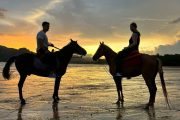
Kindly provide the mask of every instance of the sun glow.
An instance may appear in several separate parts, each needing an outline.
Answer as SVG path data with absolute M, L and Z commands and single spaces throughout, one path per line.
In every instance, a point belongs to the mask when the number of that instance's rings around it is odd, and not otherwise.
M 23 34 L 18 34 L 20 35 L 13 34 L 15 35 L 1 35 L 1 37 L 0 44 L 11 48 L 15 48 L 17 49 L 25 47 L 26 48 L 32 51 L 36 51 L 36 35 L 32 36 Z M 164 36 L 159 36 L 155 35 L 157 36 L 147 37 L 142 37 L 141 39 L 140 48 L 140 52 L 152 52 L 152 55 L 156 47 L 157 47 L 160 45 L 164 45 L 161 43 L 168 44 L 172 44 L 174 43 L 168 40 L 171 38 Z M 79 44 L 87 50 L 88 54 L 94 54 L 96 51 L 99 45 L 100 40 L 91 40 L 94 42 L 90 42 L 90 40 L 81 38 L 77 38 L 77 35 L 76 37 L 77 39 Z M 107 40 L 103 39 L 105 40 L 104 43 L 114 50 L 116 52 L 121 51 L 124 47 L 128 46 L 128 40 L 126 41 L 119 41 L 111 39 L 111 41 L 109 40 Z M 66 37 L 58 35 L 55 35 L 53 38 L 53 35 L 50 35 L 50 39 L 49 42 L 51 42 L 56 46 L 60 48 L 61 48 L 67 44 L 70 38 L 68 38 L 72 35 L 68 35 L 69 37 L 66 36 Z
M 36 44 L 35 37 L 24 35 L 3 35 L 2 37 L 1 35 L 0 45 L 6 46 L 6 47 L 19 49 L 20 48 L 26 48 L 32 51 L 35 51 Z

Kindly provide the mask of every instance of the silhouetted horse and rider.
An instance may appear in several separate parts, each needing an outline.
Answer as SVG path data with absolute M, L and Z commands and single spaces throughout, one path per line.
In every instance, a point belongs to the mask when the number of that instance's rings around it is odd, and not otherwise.
M 150 96 L 149 101 L 146 107 L 152 106 L 154 105 L 157 88 L 156 87 L 155 78 L 158 71 L 159 73 L 162 87 L 165 98 L 168 105 L 169 107 L 168 96 L 164 79 L 163 75 L 163 71 L 161 61 L 155 57 L 150 55 L 138 53 L 138 55 L 134 55 L 125 57 L 122 61 L 121 70 L 123 76 L 115 76 L 116 70 L 116 61 L 117 53 L 115 52 L 109 47 L 102 42 L 103 43 L 100 43 L 99 47 L 93 57 L 93 60 L 97 61 L 100 57 L 105 56 L 106 61 L 109 66 L 109 71 L 112 76 L 113 76 L 116 86 L 118 95 L 118 99 L 117 103 L 122 102 L 124 102 L 124 100 L 122 88 L 122 78 L 124 77 L 128 78 L 135 77 L 141 75 L 142 75 L 144 79 L 149 90 Z M 136 61 L 137 59 L 139 60 L 135 63 L 130 63 Z
M 10 67 L 13 62 L 15 62 L 15 65 L 20 75 L 20 79 L 18 84 L 19 92 L 19 97 L 21 101 L 21 104 L 25 104 L 25 101 L 23 97 L 22 91 L 23 85 L 26 79 L 27 75 L 29 75 L 34 74 L 39 76 L 48 77 L 52 72 L 56 74 L 54 89 L 53 98 L 56 103 L 59 100 L 58 93 L 59 88 L 60 84 L 61 78 L 66 72 L 67 67 L 74 53 L 81 55 L 86 55 L 86 53 L 87 53 L 85 49 L 78 45 L 77 41 L 75 41 L 71 40 L 69 44 L 68 44 L 60 50 L 46 55 L 44 56 L 49 58 L 51 62 L 51 66 L 50 69 L 42 69 L 38 68 L 34 62 L 38 59 L 37 55 L 36 55 L 32 53 L 28 53 L 22 54 L 18 56 L 11 57 L 7 62 L 3 70 L 3 74 L 4 78 L 9 79 L 10 79 Z
M 124 102 L 123 94 L 122 89 L 122 77 L 126 77 L 129 78 L 134 77 L 140 75 L 142 75 L 148 87 L 150 95 L 149 101 L 146 107 L 147 108 L 154 105 L 157 88 L 156 89 L 155 78 L 158 71 L 159 73 L 162 85 L 164 95 L 167 103 L 169 107 L 167 92 L 163 75 L 163 71 L 161 61 L 155 57 L 145 54 L 141 54 L 139 53 L 140 35 L 139 30 L 138 32 L 136 23 L 131 23 L 130 25 L 130 29 L 132 33 L 132 34 L 129 40 L 129 45 L 126 47 L 121 51 L 117 53 L 114 52 L 111 48 L 104 44 L 104 42 L 100 43 L 99 47 L 93 57 L 93 61 L 98 59 L 102 56 L 105 56 L 105 58 L 109 66 L 109 71 L 113 77 L 116 84 L 118 96 L 118 100 L 117 103 L 122 102 Z

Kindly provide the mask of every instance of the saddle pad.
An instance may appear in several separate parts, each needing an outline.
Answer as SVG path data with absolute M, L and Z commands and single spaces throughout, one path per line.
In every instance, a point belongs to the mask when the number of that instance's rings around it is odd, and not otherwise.
M 48 66 L 42 62 L 39 58 L 35 57 L 34 60 L 34 67 L 38 69 L 45 70 L 49 67 Z
M 126 67 L 129 66 L 140 65 L 141 63 L 141 53 L 140 55 L 139 51 L 135 50 L 137 51 L 132 51 L 125 59 L 124 57 L 123 64 L 122 65 Z

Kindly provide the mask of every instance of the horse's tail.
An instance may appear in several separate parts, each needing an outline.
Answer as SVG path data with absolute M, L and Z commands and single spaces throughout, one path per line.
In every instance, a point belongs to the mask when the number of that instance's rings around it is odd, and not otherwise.
M 3 67 L 3 71 L 2 74 L 5 79 L 10 79 L 10 67 L 15 60 L 16 58 L 16 56 L 14 56 L 9 59 L 8 60 L 6 63 L 4 69 Z
M 171 109 L 168 97 L 168 95 L 165 83 L 163 72 L 162 63 L 160 59 L 157 59 L 158 63 L 158 70 L 160 78 L 163 91 L 163 92 L 165 99 L 166 102 L 169 108 L 170 109 Z

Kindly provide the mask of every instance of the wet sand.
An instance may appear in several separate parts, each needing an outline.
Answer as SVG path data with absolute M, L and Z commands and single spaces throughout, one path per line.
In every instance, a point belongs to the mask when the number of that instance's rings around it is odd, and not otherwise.
M 149 95 L 148 90 L 141 76 L 136 77 L 129 80 L 123 79 L 123 86 L 124 96 L 125 101 L 123 106 L 115 104 L 117 99 L 117 95 L 115 86 L 114 82 L 111 77 L 106 70 L 107 66 L 103 65 L 69 65 L 67 72 L 63 77 L 61 83 L 59 95 L 61 99 L 58 104 L 53 104 L 52 96 L 54 84 L 54 79 L 50 78 L 39 77 L 34 75 L 28 77 L 25 82 L 23 90 L 24 97 L 27 103 L 25 106 L 21 106 L 18 99 L 18 88 L 17 86 L 19 78 L 18 74 L 14 67 L 12 67 L 13 75 L 11 80 L 4 80 L 0 75 L 0 120 L 117 120 L 180 120 L 180 68 L 165 67 L 164 69 L 166 82 L 170 100 L 171 100 L 172 110 L 169 110 L 166 106 L 161 87 L 159 76 L 156 77 L 157 91 L 156 101 L 154 109 L 146 110 L 144 109 L 145 105 L 148 101 Z M 4 63 L 0 63 L 0 73 L 4 64 Z

